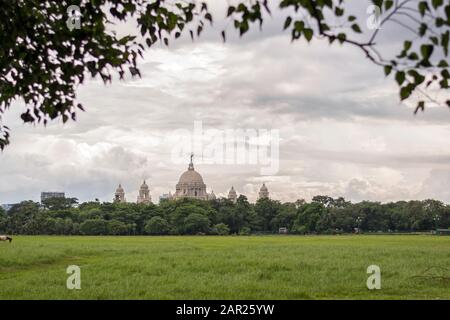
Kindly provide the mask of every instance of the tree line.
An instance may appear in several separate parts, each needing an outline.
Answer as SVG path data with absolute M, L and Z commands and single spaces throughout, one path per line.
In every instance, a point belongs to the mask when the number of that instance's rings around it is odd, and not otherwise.
M 327 196 L 316 196 L 309 202 L 302 200 L 284 203 L 270 199 L 261 199 L 251 204 L 245 196 L 241 195 L 236 203 L 224 198 L 207 201 L 193 199 L 165 200 L 158 204 L 113 203 L 87 202 L 79 204 L 76 198 L 54 198 L 45 200 L 42 204 L 31 201 L 24 201 L 15 205 L 7 212 L 0 208 L 0 233 L 36 235 L 40 234 L 53 235 L 178 235 L 213 234 L 219 235 L 236 234 L 241 235 L 278 233 L 280 228 L 287 228 L 290 234 L 332 234 L 362 232 L 407 232 L 428 231 L 433 229 L 450 227 L 450 205 L 437 200 L 411 201 L 402 201 L 387 203 L 364 201 L 357 203 L 352 203 L 342 198 L 334 198 Z

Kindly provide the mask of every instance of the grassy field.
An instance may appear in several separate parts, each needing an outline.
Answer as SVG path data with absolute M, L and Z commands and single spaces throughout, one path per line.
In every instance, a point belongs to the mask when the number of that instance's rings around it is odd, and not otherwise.
M 32 236 L 17 236 L 12 243 L 0 242 L 0 299 L 450 299 L 450 281 L 429 276 L 449 276 L 450 260 L 450 237 L 405 235 L 401 236 L 261 236 L 239 237 L 86 237 Z M 366 268 L 372 264 L 380 266 L 382 277 L 382 290 L 368 290 L 366 286 Z M 67 290 L 66 285 L 66 267 L 73 264 L 81 266 L 81 290 Z M 426 277 L 414 277 L 425 272 Z

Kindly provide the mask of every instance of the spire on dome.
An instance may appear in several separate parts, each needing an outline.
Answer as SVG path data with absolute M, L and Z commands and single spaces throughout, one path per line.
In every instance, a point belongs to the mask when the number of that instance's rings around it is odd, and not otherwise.
M 194 154 L 195 153 L 191 153 L 190 157 L 190 161 L 189 165 L 188 170 L 194 170 L 193 160 Z

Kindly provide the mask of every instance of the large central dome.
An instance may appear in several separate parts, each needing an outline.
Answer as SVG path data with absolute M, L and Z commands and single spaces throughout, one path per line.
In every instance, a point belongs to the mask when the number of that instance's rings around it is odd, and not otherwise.
M 180 176 L 179 183 L 188 184 L 193 184 L 191 183 L 198 184 L 202 184 L 204 183 L 201 175 L 196 171 L 192 168 L 191 170 L 190 168 L 186 171 Z
M 191 155 L 191 161 L 189 165 L 188 170 L 183 173 L 180 177 L 178 184 L 176 186 L 176 191 L 174 197 L 177 198 L 187 197 L 205 200 L 209 197 L 206 191 L 206 186 L 201 175 L 196 171 L 195 171 L 192 159 L 194 155 Z

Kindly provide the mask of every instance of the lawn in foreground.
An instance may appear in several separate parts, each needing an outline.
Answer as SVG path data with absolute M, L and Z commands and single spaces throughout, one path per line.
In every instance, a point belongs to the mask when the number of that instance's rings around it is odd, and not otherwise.
M 221 237 L 201 236 L 145 237 L 17 236 L 12 243 L 0 243 L 0 299 L 450 299 L 450 282 L 428 277 L 414 277 L 428 270 L 425 275 L 449 276 L 450 254 L 450 237 L 405 235 L 381 236 L 277 236 Z M 366 289 L 367 267 L 373 264 L 380 266 L 382 275 L 382 290 L 370 290 Z M 81 290 L 67 290 L 66 285 L 66 268 L 70 265 L 78 265 L 81 269 Z

